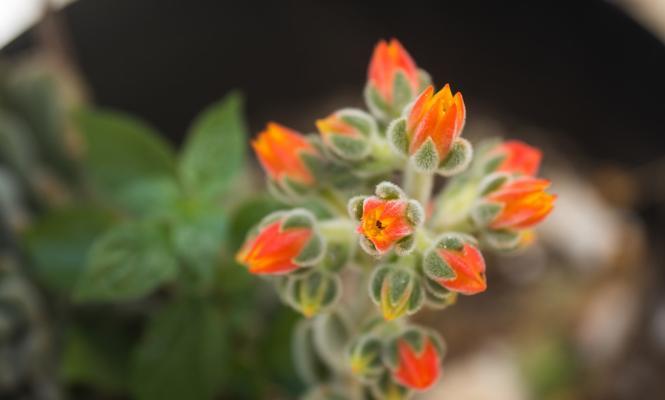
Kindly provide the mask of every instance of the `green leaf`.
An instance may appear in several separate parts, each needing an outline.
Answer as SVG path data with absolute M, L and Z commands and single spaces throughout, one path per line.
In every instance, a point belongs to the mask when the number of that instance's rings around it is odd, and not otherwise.
M 32 261 L 34 271 L 41 283 L 51 289 L 65 293 L 69 293 L 74 286 L 85 265 L 87 254 L 94 240 L 112 224 L 113 218 L 109 212 L 101 209 L 86 205 L 51 211 L 33 224 L 25 234 L 24 241 L 27 252 Z
M 65 335 L 64 346 L 60 367 L 60 373 L 64 381 L 70 384 L 86 384 L 101 388 L 107 392 L 121 393 L 127 390 L 129 358 L 129 350 L 131 345 L 130 328 L 125 324 L 120 324 L 117 319 L 110 318 L 102 320 L 96 324 L 78 322 L 67 330 Z
M 90 252 L 87 264 L 75 288 L 75 299 L 81 301 L 110 301 L 133 300 L 148 294 L 162 284 L 174 279 L 177 272 L 177 263 L 176 258 L 172 253 L 165 233 L 158 225 L 151 223 L 128 223 L 114 228 L 107 232 L 95 242 Z
M 354 333 L 352 327 L 344 314 L 340 312 L 333 312 L 324 314 L 313 320 L 313 338 L 315 346 L 320 357 L 331 367 L 340 370 L 344 370 L 347 359 L 347 346 Z
M 100 194 L 117 205 L 131 212 L 141 215 L 148 213 L 153 213 L 172 202 L 178 191 L 175 179 L 175 158 L 172 150 L 153 129 L 130 116 L 115 112 L 88 109 L 77 113 L 76 122 L 86 141 L 87 153 L 85 165 L 93 184 Z
M 209 196 L 217 196 L 228 188 L 233 178 L 242 166 L 245 160 L 246 126 L 242 113 L 242 97 L 237 93 L 231 93 L 222 100 L 214 104 L 197 117 L 188 135 L 180 161 L 179 172 L 186 187 Z
M 227 366 L 230 361 L 225 323 L 219 311 L 209 302 L 189 300 L 170 305 L 159 313 L 150 321 L 142 341 L 133 358 L 131 382 L 134 394 L 138 400 L 200 400 L 211 399 L 224 383 Z
M 408 155 L 409 141 L 407 133 L 407 125 L 406 118 L 400 118 L 392 121 L 387 129 L 387 136 L 391 145 L 396 152 L 403 155 Z
M 175 250 L 184 267 L 183 273 L 185 279 L 195 287 L 204 289 L 209 288 L 214 281 L 215 272 L 220 263 L 220 255 L 225 243 L 227 227 L 227 219 L 222 208 L 214 204 L 190 199 L 179 203 L 177 215 L 172 235 L 172 239 Z
M 473 148 L 468 140 L 461 138 L 457 138 L 453 144 L 448 154 L 439 166 L 438 173 L 444 176 L 449 177 L 463 172 L 469 165 L 473 156 Z
M 437 167 L 440 161 L 438 152 L 435 145 L 433 141 L 430 137 L 421 145 L 415 153 L 412 158 L 417 170 L 425 173 L 434 171 Z
M 405 73 L 400 70 L 399 69 L 395 76 L 393 83 L 393 97 L 392 104 L 394 108 L 394 112 L 399 115 L 402 111 L 414 97 L 415 93 L 413 93 L 410 82 Z

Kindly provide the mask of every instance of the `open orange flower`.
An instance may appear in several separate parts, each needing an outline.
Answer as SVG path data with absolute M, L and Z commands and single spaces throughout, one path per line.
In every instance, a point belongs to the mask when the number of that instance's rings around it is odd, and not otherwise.
M 314 233 L 311 228 L 303 227 L 297 227 L 282 229 L 282 221 L 278 220 L 263 227 L 255 237 L 247 241 L 235 257 L 239 263 L 246 265 L 252 274 L 283 274 L 288 273 L 299 268 L 299 264 L 295 260 L 302 251 Z
M 488 226 L 493 229 L 506 229 L 519 230 L 531 227 L 544 220 L 553 209 L 556 196 L 545 191 L 550 185 L 550 181 L 546 179 L 541 179 L 530 177 L 523 177 L 508 182 L 487 196 L 487 200 L 501 205 L 501 209 Z
M 317 150 L 299 133 L 274 122 L 270 122 L 266 127 L 251 144 L 262 166 L 271 179 L 278 181 L 287 178 L 297 183 L 308 186 L 314 184 L 314 178 L 311 172 L 301 158 L 302 153 L 308 153 L 314 155 L 318 154 Z
M 399 339 L 397 342 L 398 360 L 397 367 L 393 372 L 394 379 L 400 384 L 412 389 L 421 390 L 429 389 L 439 378 L 441 371 L 441 356 L 437 348 L 429 337 L 425 337 L 422 350 L 419 353 L 406 339 Z
M 432 86 L 427 87 L 419 96 L 415 102 L 407 118 L 407 133 L 409 142 L 408 153 L 412 155 L 423 145 L 428 138 L 432 140 L 440 160 L 444 159 L 449 152 L 455 139 L 460 136 L 464 125 L 466 112 L 464 103 L 461 93 L 452 94 L 450 87 L 447 83 L 436 95 Z
M 521 141 L 515 140 L 511 140 L 502 143 L 496 147 L 493 153 L 501 154 L 504 158 L 497 168 L 499 172 L 517 173 L 528 176 L 535 176 L 539 169 L 542 157 L 542 152 L 537 148 L 531 146 Z
M 391 39 L 389 44 L 384 40 L 380 41 L 375 48 L 368 69 L 368 76 L 369 84 L 374 87 L 386 103 L 392 103 L 393 99 L 393 89 L 397 73 L 401 72 L 406 79 L 413 93 L 418 92 L 419 82 L 419 76 L 416 64 L 408 53 L 396 39 Z
M 357 231 L 366 237 L 375 247 L 378 253 L 382 254 L 390 250 L 396 242 L 414 232 L 414 227 L 407 218 L 407 213 L 408 201 L 401 199 L 387 200 L 372 196 L 365 199 L 362 206 L 362 216 Z
M 465 242 L 460 250 L 442 248 L 437 250 L 440 256 L 454 273 L 455 278 L 440 278 L 436 281 L 448 290 L 468 295 L 476 294 L 485 291 L 487 287 L 485 272 L 485 261 L 480 251 L 474 246 Z

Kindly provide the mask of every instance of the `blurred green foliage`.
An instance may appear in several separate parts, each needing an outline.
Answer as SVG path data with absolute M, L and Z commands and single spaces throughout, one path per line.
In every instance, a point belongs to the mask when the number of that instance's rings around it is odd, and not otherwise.
M 52 329 L 49 359 L 38 362 L 54 364 L 60 391 L 68 398 L 134 398 L 145 400 L 233 398 L 265 398 L 274 395 L 291 395 L 302 390 L 290 364 L 289 339 L 296 315 L 271 301 L 272 292 L 249 278 L 249 274 L 232 260 L 246 233 L 264 215 L 283 206 L 264 195 L 252 193 L 239 178 L 246 168 L 247 130 L 243 114 L 243 97 L 235 92 L 209 107 L 195 119 L 179 154 L 150 125 L 123 113 L 84 107 L 68 115 L 52 80 L 44 76 L 18 77 L 14 74 L 0 74 L 0 171 L 6 178 L 1 182 L 17 196 L 6 196 L 4 187 L 0 209 L 7 218 L 2 233 L 11 239 L 2 251 L 23 262 L 20 274 L 38 287 Z M 72 134 L 79 139 L 82 151 L 73 151 L 65 136 Z M 11 393 L 12 386 L 0 387 L 0 394 Z M 17 220 L 17 209 L 26 215 Z
M 530 387 L 533 398 L 542 399 L 559 399 L 570 398 L 568 392 L 571 387 L 575 387 L 577 382 L 581 377 L 579 368 L 580 362 L 571 343 L 567 342 L 564 335 L 556 335 L 543 338 L 525 347 L 522 351 L 521 363 L 523 374 Z
M 70 207 L 53 210 L 36 221 L 27 231 L 24 236 L 24 241 L 27 250 L 32 256 L 32 265 L 34 272 L 42 283 L 50 289 L 65 295 L 71 292 L 86 262 L 87 252 L 97 236 L 112 225 L 114 217 L 110 212 L 90 205 L 82 205 L 75 207 Z

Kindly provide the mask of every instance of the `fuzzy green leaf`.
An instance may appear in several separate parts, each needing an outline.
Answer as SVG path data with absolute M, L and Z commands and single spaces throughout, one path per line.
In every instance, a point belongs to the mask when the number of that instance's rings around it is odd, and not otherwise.
M 369 288 L 370 296 L 372 300 L 376 305 L 380 304 L 381 298 L 381 291 L 385 277 L 389 272 L 391 268 L 387 266 L 383 266 L 375 269 L 370 279 L 370 283 Z
M 385 102 L 381 95 L 372 84 L 368 84 L 365 88 L 363 93 L 366 105 L 372 114 L 378 119 L 385 121 L 390 119 L 392 115 L 392 112 L 389 105 Z
M 415 200 L 409 200 L 406 210 L 406 217 L 409 222 L 412 226 L 416 227 L 421 225 L 424 219 L 424 212 L 423 208 L 419 202 Z
M 346 351 L 348 343 L 353 333 L 351 327 L 348 322 L 340 312 L 330 312 L 332 313 L 322 314 L 314 320 L 314 343 L 319 354 L 324 361 L 329 365 L 339 370 L 344 369 Z
M 179 202 L 173 228 L 171 232 L 171 238 L 175 251 L 183 266 L 183 277 L 187 283 L 199 288 L 209 288 L 213 282 L 215 273 L 220 263 L 220 255 L 224 246 L 227 235 L 227 219 L 223 209 L 219 206 L 203 201 L 190 199 Z
M 490 202 L 480 202 L 474 206 L 471 211 L 471 216 L 475 224 L 479 227 L 485 227 L 489 225 L 503 208 L 502 204 Z
M 492 173 L 483 178 L 479 185 L 478 190 L 480 196 L 484 196 L 500 188 L 503 184 L 507 182 L 510 177 L 507 173 Z
M 454 272 L 446 262 L 439 256 L 435 250 L 433 250 L 428 252 L 425 256 L 423 260 L 423 269 L 426 275 L 432 279 L 436 280 L 439 279 L 451 279 L 456 276 Z
M 405 256 L 412 252 L 415 246 L 415 235 L 408 235 L 398 241 L 395 245 L 394 249 L 396 254 L 400 256 Z
M 109 199 L 114 204 L 137 214 L 152 213 L 170 205 L 178 190 L 175 181 L 175 163 L 173 151 L 155 131 L 144 123 L 122 113 L 88 109 L 78 113 L 75 118 L 78 128 L 85 138 L 86 148 L 85 167 L 94 186 L 105 199 Z
M 359 222 L 362 217 L 363 211 L 363 203 L 367 196 L 355 196 L 350 199 L 347 205 L 347 210 L 350 217 Z
M 432 139 L 429 138 L 420 146 L 412 157 L 413 162 L 417 170 L 425 173 L 434 171 L 438 166 L 440 159 L 434 143 Z
M 395 75 L 393 83 L 393 100 L 392 100 L 394 111 L 397 115 L 401 114 L 403 109 L 411 102 L 415 95 L 412 90 L 411 85 L 408 79 L 404 73 L 400 69 Z
M 354 161 L 363 159 L 368 155 L 371 149 L 367 140 L 364 140 L 346 136 L 335 134 L 331 134 L 330 141 L 334 152 L 341 158 Z
M 246 147 L 247 129 L 242 110 L 242 96 L 237 93 L 231 93 L 223 99 L 206 109 L 202 114 L 198 116 L 191 129 L 184 147 L 179 166 L 181 176 L 186 187 L 209 196 L 217 196 L 228 189 L 233 179 L 243 165 L 246 157 Z
M 299 209 L 294 209 L 286 214 L 282 223 L 282 229 L 284 230 L 296 228 L 313 228 L 316 222 L 316 221 L 312 213 L 307 210 L 302 208 L 297 208 Z
M 376 122 L 370 115 L 363 111 L 358 109 L 342 109 L 339 113 L 341 119 L 346 123 L 354 127 L 360 131 L 366 138 L 370 138 L 375 134 L 377 129 Z
M 387 129 L 387 135 L 389 142 L 396 153 L 403 155 L 408 155 L 409 141 L 407 133 L 407 123 L 406 118 L 400 118 L 391 122 Z
M 375 193 L 379 198 L 386 200 L 400 199 L 405 197 L 403 190 L 397 185 L 391 182 L 387 181 L 383 181 L 376 186 Z
M 212 399 L 223 384 L 226 373 L 225 367 L 229 356 L 226 327 L 220 311 L 214 308 L 211 302 L 188 300 L 175 303 L 162 310 L 150 320 L 143 338 L 134 356 L 131 373 L 133 392 L 138 400 L 178 400 L 182 399 L 203 400 Z
M 322 380 L 326 370 L 315 348 L 314 339 L 313 324 L 311 320 L 300 320 L 293 331 L 291 343 L 291 350 L 294 366 L 299 378 L 307 384 L 312 385 Z
M 100 237 L 94 244 L 89 254 L 87 263 L 76 285 L 74 296 L 77 301 L 110 301 L 133 300 L 148 294 L 162 284 L 174 279 L 177 272 L 177 266 L 176 257 L 171 251 L 165 232 L 157 225 L 150 223 L 128 223 L 112 229 Z
M 294 260 L 295 263 L 302 266 L 310 266 L 317 263 L 323 258 L 325 250 L 325 243 L 322 238 L 319 234 L 315 232 L 311 239 L 309 240 L 301 251 Z
M 459 138 L 454 142 L 450 151 L 439 167 L 437 172 L 444 176 L 451 176 L 459 173 L 465 170 L 470 163 L 473 156 L 473 150 L 471 144 L 466 139 Z
M 109 212 L 86 205 L 80 205 L 75 207 L 52 211 L 35 222 L 25 234 L 24 241 L 38 280 L 49 288 L 64 293 L 69 293 L 74 286 L 85 265 L 87 253 L 95 239 L 113 223 L 113 217 Z
M 487 245 L 495 250 L 506 251 L 510 251 L 516 249 L 520 243 L 520 236 L 519 232 L 508 230 L 487 230 L 482 232 L 482 238 Z

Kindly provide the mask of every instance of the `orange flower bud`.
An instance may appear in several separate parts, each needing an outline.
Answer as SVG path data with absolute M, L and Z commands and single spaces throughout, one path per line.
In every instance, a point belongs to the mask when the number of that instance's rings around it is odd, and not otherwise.
M 332 114 L 325 118 L 316 121 L 316 125 L 326 146 L 333 151 L 334 154 L 344 159 L 351 160 L 358 160 L 362 159 L 368 155 L 370 151 L 370 141 L 375 134 L 377 129 L 375 120 L 368 114 L 360 110 L 352 109 L 342 109 Z
M 346 122 L 335 112 L 327 117 L 316 121 L 316 125 L 323 138 L 324 141 L 329 141 L 331 135 L 336 134 L 353 138 L 359 138 L 360 134 L 357 129 Z
M 307 153 L 316 156 L 318 152 L 302 135 L 295 131 L 273 122 L 270 122 L 266 127 L 251 144 L 262 166 L 271 179 L 278 181 L 288 178 L 294 182 L 307 186 L 314 184 L 314 177 L 302 158 L 302 154 Z
M 510 181 L 505 184 L 495 191 L 491 192 L 487 197 L 488 202 L 500 204 L 501 208 L 489 224 L 489 227 L 496 230 L 501 229 L 519 230 L 531 227 L 544 220 L 553 209 L 556 196 L 545 191 L 550 185 L 550 181 L 546 179 L 540 179 L 529 177 L 525 177 Z
M 517 173 L 529 176 L 536 176 L 542 159 L 542 153 L 539 149 L 517 140 L 510 140 L 503 143 L 496 147 L 493 153 L 501 155 L 503 158 L 496 170 L 500 172 Z
M 393 92 L 395 79 L 398 72 L 403 73 L 406 80 L 414 93 L 418 91 L 419 85 L 419 74 L 416 64 L 408 53 L 396 39 L 391 39 L 390 44 L 382 39 L 376 46 L 369 65 L 368 74 L 369 84 L 375 88 L 386 103 L 392 103 L 393 99 Z
M 482 255 L 477 248 L 465 242 L 461 250 L 445 249 L 439 249 L 439 253 L 442 258 L 454 272 L 455 277 L 450 279 L 439 279 L 438 282 L 447 289 L 453 291 L 468 295 L 476 294 L 485 291 L 487 287 L 485 272 L 485 263 Z
M 450 291 L 468 295 L 476 294 L 485 291 L 487 286 L 485 274 L 485 262 L 481 253 L 478 249 L 475 240 L 468 235 L 457 233 L 446 233 L 438 238 L 435 244 L 425 255 L 423 262 L 423 270 L 428 278 Z
M 407 209 L 409 202 L 402 199 L 385 200 L 374 196 L 365 199 L 362 206 L 362 216 L 357 231 L 370 241 L 374 246 L 380 255 L 390 250 L 396 242 L 410 235 L 414 232 L 414 227 L 407 218 Z
M 433 141 L 439 160 L 443 160 L 449 152 L 455 139 L 459 137 L 464 126 L 466 110 L 462 96 L 458 91 L 453 97 L 450 87 L 447 83 L 436 95 L 432 86 L 427 87 L 418 97 L 412 107 L 407 118 L 408 153 L 411 155 L 415 154 L 428 138 Z
M 397 366 L 393 373 L 394 380 L 402 385 L 415 390 L 425 390 L 431 387 L 439 378 L 441 371 L 441 356 L 438 349 L 429 337 L 424 337 L 420 351 L 417 351 L 411 342 L 404 338 L 397 339 Z
M 265 222 L 261 223 L 256 233 L 251 235 L 236 255 L 236 261 L 247 266 L 250 273 L 260 275 L 264 274 L 273 275 L 279 275 L 289 273 L 303 266 L 310 265 L 319 260 L 322 254 L 322 244 L 320 235 L 314 229 L 314 219 L 308 211 L 296 209 L 288 213 L 278 212 L 266 217 Z

